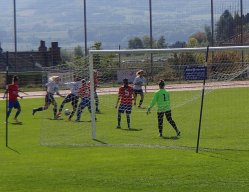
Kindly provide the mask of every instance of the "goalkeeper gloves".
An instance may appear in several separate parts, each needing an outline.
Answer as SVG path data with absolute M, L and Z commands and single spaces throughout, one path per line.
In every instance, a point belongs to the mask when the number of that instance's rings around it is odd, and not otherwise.
M 147 108 L 147 113 L 146 111 L 147 115 L 150 113 L 150 108 Z

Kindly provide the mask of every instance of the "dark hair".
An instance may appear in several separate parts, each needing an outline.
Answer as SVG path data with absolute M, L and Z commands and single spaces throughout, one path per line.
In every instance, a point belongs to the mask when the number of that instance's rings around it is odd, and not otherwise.
M 126 84 L 128 84 L 128 79 L 124 78 L 126 79 L 123 79 L 123 83 Z
M 159 86 L 162 87 L 166 86 L 165 85 L 165 81 L 164 80 L 160 80 L 159 82 Z
M 19 80 L 18 76 L 13 76 L 13 82 L 15 82 Z

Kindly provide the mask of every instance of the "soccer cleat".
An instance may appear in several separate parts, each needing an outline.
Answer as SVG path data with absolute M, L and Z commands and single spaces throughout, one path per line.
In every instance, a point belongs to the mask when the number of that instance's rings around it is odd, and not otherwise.
M 180 136 L 181 132 L 179 130 L 177 133 L 177 136 Z
M 100 114 L 101 113 L 99 109 L 96 109 L 96 113 Z
M 58 118 L 61 116 L 61 112 L 57 112 L 56 115 L 57 119 Z
M 163 137 L 162 132 L 161 134 L 160 132 L 159 137 Z
M 36 112 L 36 110 L 34 108 L 32 111 L 32 115 L 34 116 Z
M 80 122 L 80 119 L 76 119 L 75 122 Z
M 119 125 L 118 124 L 116 128 L 118 128 L 118 129 L 122 127 Z
M 14 118 L 15 123 L 22 123 L 16 118 Z

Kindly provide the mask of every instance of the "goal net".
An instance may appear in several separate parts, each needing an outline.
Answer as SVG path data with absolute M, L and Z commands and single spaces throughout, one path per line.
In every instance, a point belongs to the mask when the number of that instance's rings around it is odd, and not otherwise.
M 46 122 L 41 131 L 41 142 L 46 145 L 103 146 L 164 147 L 187 148 L 194 148 L 196 144 L 197 134 L 200 112 L 200 105 L 203 86 L 203 81 L 199 76 L 198 69 L 205 67 L 206 71 L 205 97 L 203 109 L 203 116 L 200 145 L 201 148 L 224 149 L 249 149 L 248 141 L 248 122 L 246 117 L 248 100 L 249 74 L 249 50 L 247 46 L 239 46 L 235 47 L 210 47 L 208 57 L 205 48 L 150 49 L 136 50 L 91 50 L 87 59 L 88 67 L 78 67 L 70 69 L 47 69 L 46 74 L 55 74 L 53 70 L 58 74 L 70 79 L 75 73 L 81 73 L 80 77 L 90 81 L 91 114 L 86 107 L 83 111 L 80 122 L 75 122 L 75 118 L 71 121 L 66 121 L 67 117 L 62 113 L 62 120 Z M 159 89 L 158 81 L 163 80 L 170 96 L 171 116 L 168 120 L 164 115 L 162 128 L 158 128 L 158 113 L 156 104 L 151 110 L 149 114 L 146 113 L 154 95 Z M 122 89 L 124 79 L 128 79 L 128 85 L 134 90 L 142 88 L 136 95 L 136 104 L 125 96 L 127 89 Z M 137 86 L 134 81 L 141 69 L 144 73 L 144 82 Z M 189 77 L 188 69 L 193 70 Z M 132 108 L 126 107 L 132 102 Z M 71 108 L 70 103 L 64 108 Z M 162 137 L 158 137 L 162 129 Z M 182 133 L 177 137 L 178 130 Z M 116 105 L 119 97 L 119 101 L 117 107 Z M 119 106 L 125 104 L 124 108 Z

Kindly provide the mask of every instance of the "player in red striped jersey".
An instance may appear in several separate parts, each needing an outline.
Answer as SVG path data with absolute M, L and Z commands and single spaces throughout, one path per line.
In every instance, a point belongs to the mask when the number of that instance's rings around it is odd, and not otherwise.
M 79 105 L 78 104 L 77 117 L 76 121 L 79 122 L 81 117 L 81 113 L 82 113 L 85 107 L 88 107 L 89 112 L 91 112 L 91 108 L 90 95 L 90 84 L 85 81 L 87 80 L 83 79 L 82 80 L 82 84 L 78 91 L 78 96 L 81 97 L 81 101 Z
M 132 104 L 134 99 L 134 95 L 133 88 L 129 85 L 128 80 L 129 79 L 124 79 L 123 82 L 123 87 L 122 85 L 119 89 L 117 102 L 115 107 L 117 108 L 118 106 L 118 119 L 118 123 L 117 128 L 121 128 L 121 124 L 120 126 L 121 120 L 121 114 L 125 112 L 126 112 L 127 123 L 129 130 L 130 128 L 130 116 L 132 109 Z M 120 102 L 119 108 L 118 105 L 119 103 Z

